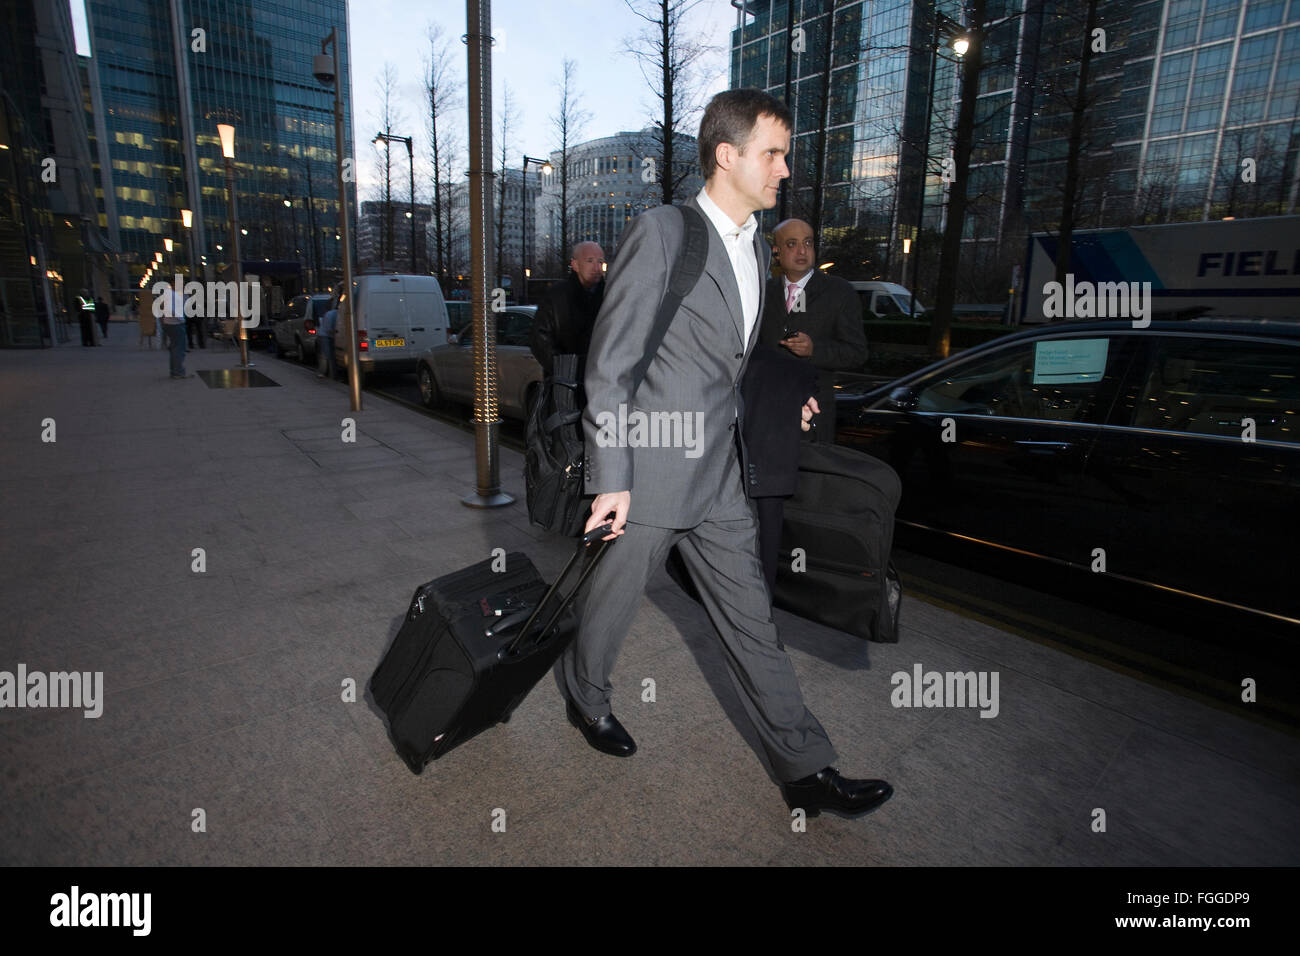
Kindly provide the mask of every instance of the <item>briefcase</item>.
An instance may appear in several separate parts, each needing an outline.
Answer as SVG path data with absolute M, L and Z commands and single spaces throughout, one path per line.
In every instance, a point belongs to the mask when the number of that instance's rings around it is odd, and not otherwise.
M 487 729 L 506 721 L 575 636 L 578 622 L 571 603 L 611 543 L 600 540 L 611 528 L 607 524 L 586 535 L 554 584 L 548 587 L 526 554 L 517 551 L 504 555 L 504 570 L 499 559 L 490 559 L 417 587 L 398 634 L 369 681 L 372 697 L 385 716 L 394 749 L 416 775 L 425 765 Z
M 805 443 L 800 450 L 797 492 L 785 504 L 774 605 L 873 642 L 892 643 L 898 642 L 902 585 L 891 560 L 895 512 L 901 496 L 901 481 L 891 466 L 873 456 L 840 446 Z

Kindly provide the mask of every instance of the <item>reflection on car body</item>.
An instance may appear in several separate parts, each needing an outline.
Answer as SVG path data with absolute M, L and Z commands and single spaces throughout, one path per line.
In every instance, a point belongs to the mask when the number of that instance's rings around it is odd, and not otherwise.
M 1300 445 L 1300 323 L 1197 322 L 1161 322 L 1141 331 L 1124 322 L 1060 323 L 1002 337 L 860 395 L 842 395 L 838 404 L 839 442 L 889 460 L 904 480 L 899 522 L 1045 559 L 1207 599 L 1300 625 L 1300 593 L 1290 576 L 1291 551 L 1300 523 L 1296 500 Z

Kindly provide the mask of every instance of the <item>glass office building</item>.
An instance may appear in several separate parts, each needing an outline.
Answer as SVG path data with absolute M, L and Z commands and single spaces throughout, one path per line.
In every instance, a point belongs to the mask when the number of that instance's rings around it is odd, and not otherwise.
M 1100 0 L 1096 25 L 1102 32 L 1091 56 L 1075 222 L 1078 228 L 1294 213 L 1300 172 L 1300 0 Z M 865 228 L 883 251 L 878 261 L 892 278 L 900 276 L 900 237 L 943 228 L 947 196 L 943 164 L 952 151 L 961 63 L 942 43 L 932 59 L 932 10 L 964 24 L 963 4 L 911 0 L 736 0 L 737 24 L 732 36 L 731 85 L 761 88 L 788 101 L 795 118 L 790 214 L 812 219 L 818 182 L 824 189 L 820 219 L 824 240 L 854 227 Z M 1023 256 L 1024 235 L 1058 228 L 1084 27 L 1084 7 L 1064 0 L 987 0 L 964 237 L 978 248 L 963 266 L 1001 275 Z M 922 150 L 928 109 L 930 137 Z
M 224 163 L 217 127 L 222 122 L 236 127 L 236 202 L 243 261 L 297 261 L 317 288 L 341 270 L 332 91 L 314 80 L 312 60 L 332 28 L 338 28 L 340 92 L 343 98 L 346 155 L 353 154 L 346 0 L 86 0 L 91 46 L 104 113 L 103 186 L 112 199 L 103 212 L 112 222 L 132 282 L 136 283 L 167 237 L 177 242 L 174 266 L 194 265 L 207 274 L 227 263 L 229 226 Z M 182 223 L 181 209 L 201 211 L 188 234 Z M 349 185 L 350 210 L 355 223 L 355 185 Z

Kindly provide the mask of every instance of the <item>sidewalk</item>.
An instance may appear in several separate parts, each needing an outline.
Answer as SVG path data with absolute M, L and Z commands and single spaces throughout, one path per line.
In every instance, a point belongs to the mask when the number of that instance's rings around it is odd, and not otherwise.
M 137 351 L 134 324 L 113 323 L 106 348 L 0 352 L 0 539 L 0 672 L 103 672 L 102 717 L 88 720 L 78 708 L 0 708 L 0 864 L 482 864 L 1295 865 L 1300 862 L 1300 749 L 1296 739 L 907 597 L 899 645 L 866 644 L 778 611 L 777 619 L 809 703 L 837 746 L 843 773 L 890 779 L 897 793 L 880 811 L 857 821 L 822 815 L 796 833 L 725 675 L 719 648 L 704 614 L 662 574 L 651 589 L 617 666 L 615 709 L 640 746 L 631 760 L 595 753 L 566 721 L 560 692 L 548 676 L 510 720 L 413 775 L 395 754 L 364 690 L 417 584 L 491 555 L 492 549 L 525 550 L 548 578 L 558 572 L 571 546 L 530 526 L 523 505 L 522 456 L 501 450 L 502 481 L 517 504 L 485 512 L 459 502 L 475 488 L 473 436 L 367 393 L 353 444 L 341 441 L 348 391 L 302 367 L 255 352 L 256 367 L 280 387 L 215 390 L 198 378 L 168 380 L 166 350 Z M 894 708 L 892 674 L 922 670 L 999 672 L 999 713 L 989 720 L 973 708 Z M 214 342 L 185 358 L 188 372 L 236 366 L 236 352 Z M 642 702 L 644 679 L 654 679 L 655 702 Z M 345 681 L 355 681 L 357 702 L 343 701 Z M 207 570 L 191 570 L 201 547 Z M 52 418 L 57 441 L 41 440 Z

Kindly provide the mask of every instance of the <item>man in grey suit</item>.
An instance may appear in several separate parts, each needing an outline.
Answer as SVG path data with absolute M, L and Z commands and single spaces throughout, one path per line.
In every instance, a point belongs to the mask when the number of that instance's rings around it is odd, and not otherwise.
M 742 485 L 739 382 L 757 333 L 769 252 L 752 213 L 775 205 L 780 181 L 787 176 L 791 117 L 783 103 L 757 90 L 730 90 L 713 97 L 700 124 L 699 150 L 706 187 L 689 202 L 708 223 L 709 245 L 704 274 L 684 299 L 638 384 L 636 379 L 683 235 L 682 213 L 665 206 L 634 218 L 621 241 L 593 333 L 586 377 L 588 403 L 584 412 L 587 490 L 595 495 L 587 531 L 612 518 L 612 537 L 622 536 L 592 576 L 578 636 L 559 661 L 558 670 L 566 693 L 568 717 L 594 748 L 616 756 L 631 756 L 636 744 L 611 711 L 611 671 L 653 570 L 663 565 L 668 550 L 676 544 L 723 645 L 729 673 L 781 785 L 788 805 L 815 817 L 822 809 L 853 816 L 871 811 L 888 799 L 893 790 L 885 781 L 846 779 L 831 766 L 836 757 L 824 730 L 805 706 L 793 667 L 777 636 L 757 552 L 755 522 Z M 818 410 L 814 398 L 802 409 L 804 426 Z

